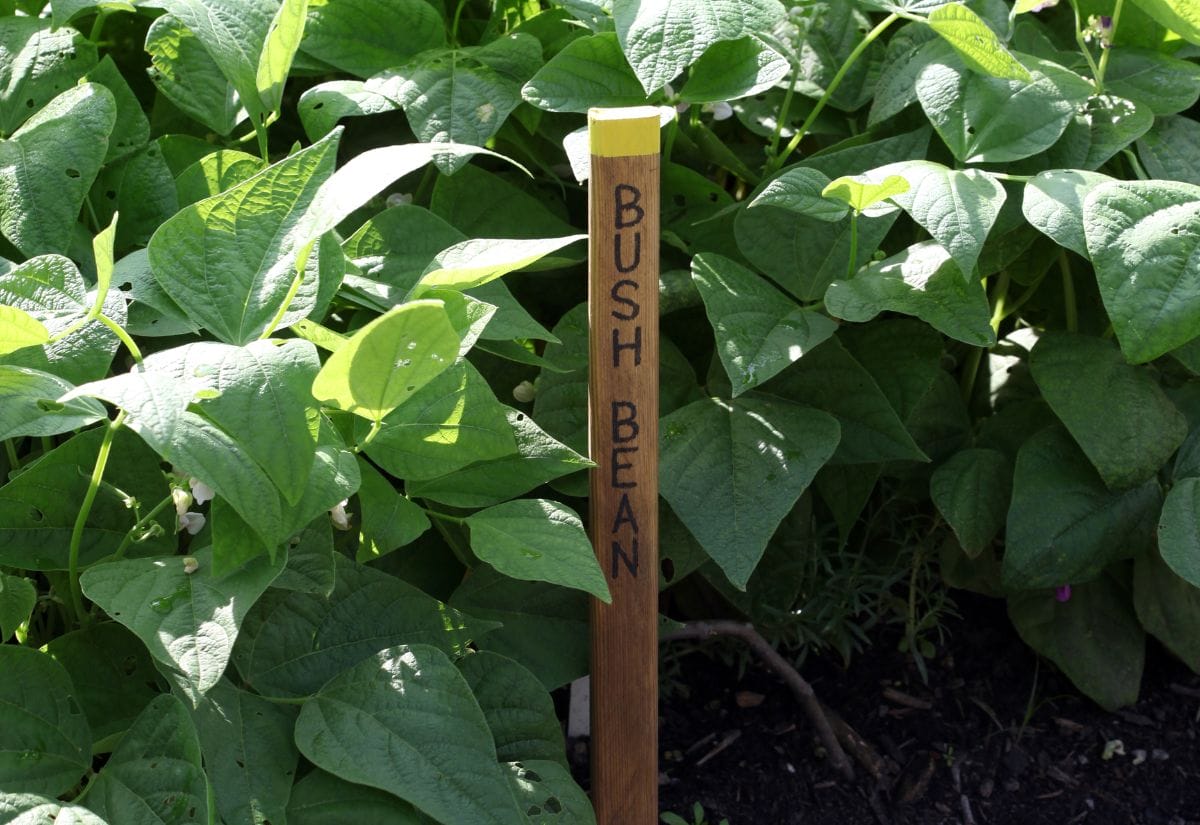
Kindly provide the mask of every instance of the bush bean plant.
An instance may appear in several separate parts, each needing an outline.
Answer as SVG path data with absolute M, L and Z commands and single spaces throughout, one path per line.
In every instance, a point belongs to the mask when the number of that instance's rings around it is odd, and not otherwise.
M 588 107 L 656 104 L 662 113 L 662 587 L 673 617 L 746 617 L 795 656 L 826 645 L 848 656 L 885 622 L 897 622 L 918 665 L 934 655 L 950 584 L 1005 598 L 1019 634 L 1099 703 L 1113 708 L 1136 699 L 1148 634 L 1200 669 L 1200 125 L 1190 115 L 1200 93 L 1198 0 L 805 0 L 0 0 L 0 823 L 461 824 L 590 823 L 591 805 L 571 777 L 550 692 L 587 671 L 586 599 L 610 597 L 587 538 L 585 247 Z

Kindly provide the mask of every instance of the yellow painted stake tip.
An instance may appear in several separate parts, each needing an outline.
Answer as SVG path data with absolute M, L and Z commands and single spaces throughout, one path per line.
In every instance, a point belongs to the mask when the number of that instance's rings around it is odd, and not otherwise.
M 657 154 L 660 150 L 660 115 L 658 107 L 648 106 L 619 108 L 591 108 L 588 113 L 590 151 L 592 155 L 600 157 L 625 157 Z

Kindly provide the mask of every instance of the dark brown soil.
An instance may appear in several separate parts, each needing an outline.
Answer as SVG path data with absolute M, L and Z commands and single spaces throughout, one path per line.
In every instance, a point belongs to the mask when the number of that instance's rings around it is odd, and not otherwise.
M 1200 679 L 1152 641 L 1139 704 L 1110 714 L 1077 693 L 1067 680 L 1020 643 L 998 602 L 963 595 L 958 604 L 965 618 L 951 625 L 951 637 L 929 669 L 929 685 L 924 684 L 908 658 L 884 641 L 857 658 L 848 671 L 828 661 L 810 661 L 803 670 L 820 697 L 880 753 L 888 769 L 880 781 L 856 764 L 858 779 L 850 784 L 830 768 L 794 698 L 778 679 L 751 662 L 743 673 L 698 651 L 679 659 L 661 709 L 660 807 L 691 819 L 692 803 L 701 802 L 711 825 L 726 817 L 731 825 L 1052 825 L 1200 825 Z

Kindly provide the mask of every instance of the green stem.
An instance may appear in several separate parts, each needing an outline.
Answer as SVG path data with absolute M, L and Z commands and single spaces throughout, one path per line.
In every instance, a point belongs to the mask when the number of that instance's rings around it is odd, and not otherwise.
M 779 156 L 771 160 L 768 166 L 768 171 L 773 172 L 781 168 L 788 158 L 797 148 L 850 69 L 867 48 L 894 22 L 902 16 L 894 12 L 876 25 L 855 48 L 835 74 L 821 98 Z
M 110 12 L 106 9 L 101 9 L 98 13 L 95 19 L 91 30 L 87 38 L 93 43 L 98 43 L 101 34 L 106 20 Z
M 354 452 L 359 453 L 368 446 L 378 435 L 382 428 L 382 419 L 377 419 L 372 422 L 371 428 L 363 441 L 354 448 Z
M 163 509 L 173 504 L 173 496 L 167 496 L 154 507 L 148 514 L 137 521 L 124 536 L 121 543 L 109 560 L 120 560 L 131 546 Z
M 439 173 L 435 164 L 429 164 L 426 168 L 419 183 L 416 191 L 413 196 L 413 204 L 429 207 L 431 201 L 432 192 L 437 180 Z
M 456 46 L 459 45 L 458 36 L 458 32 L 461 16 L 467 0 L 459 0 L 453 17 L 450 35 L 451 44 Z
M 1070 265 L 1066 250 L 1060 248 L 1059 261 L 1061 270 L 1066 320 L 1066 327 L 1069 332 L 1078 332 L 1078 315 L 1076 297 Z
M 260 156 L 265 164 L 270 164 L 268 137 L 268 128 L 266 123 L 260 123 L 255 118 L 254 125 L 254 129 L 258 144 Z
M 1000 324 L 1007 315 L 1006 308 L 1007 293 L 1010 285 L 1010 277 L 1007 270 L 1002 270 L 998 276 L 993 307 L 993 312 L 990 323 L 994 333 L 998 335 Z
M 429 516 L 439 521 L 457 524 L 467 524 L 466 518 L 454 516 L 423 507 L 424 512 Z
M 1125 149 L 1121 151 L 1123 155 L 1129 163 L 1135 176 L 1140 180 L 1148 180 L 1149 176 L 1133 151 L 1129 149 Z
M 123 424 L 126 413 L 122 410 L 108 425 L 105 431 L 91 476 L 90 482 L 72 531 L 69 548 L 68 565 L 68 583 L 73 607 L 79 621 L 85 625 L 89 623 L 89 617 L 83 607 L 83 597 L 79 582 L 79 558 L 84 529 L 100 486 L 116 433 Z
M 777 153 L 783 127 L 787 120 L 791 104 L 794 96 L 795 88 L 799 73 L 799 68 L 798 64 L 792 64 L 792 75 L 783 100 L 769 146 L 768 157 L 773 159 Z
M 294 705 L 302 705 L 307 701 L 309 697 L 277 697 L 262 695 L 257 696 L 266 701 L 277 704 Z
M 125 346 L 136 363 L 141 364 L 143 360 L 141 351 L 128 334 L 121 326 L 101 312 L 95 319 L 112 331 Z
M 1035 294 L 1045 277 L 1045 272 L 1041 273 L 1032 284 L 1028 285 L 1015 302 L 1007 304 L 1002 320 L 1012 316 Z
M 1097 94 L 1103 93 L 1102 80 L 1102 74 L 1090 52 L 1089 46 L 1084 38 L 1081 20 L 1076 2 L 1072 0 L 1070 4 L 1074 13 L 1075 31 L 1075 39 L 1080 50 L 1087 62 L 1094 78 Z
M 10 471 L 18 469 L 22 466 L 16 451 L 16 448 L 13 439 L 4 439 L 6 453 L 10 467 Z
M 847 279 L 852 279 L 857 270 L 858 222 L 858 214 L 856 211 L 851 213 L 850 236 L 850 246 Z
M 987 170 L 980 170 L 985 172 L 990 176 L 996 179 L 1021 183 L 1026 183 L 1032 180 L 1034 176 L 1013 174 L 998 172 Z M 969 171 L 969 167 L 968 169 L 963 171 Z
M 1112 29 L 1109 35 L 1109 48 L 1103 48 L 1097 71 L 1096 78 L 1097 89 L 1099 93 L 1103 90 L 1103 84 L 1106 70 L 1118 27 L 1122 8 L 1123 0 L 1116 0 L 1112 16 Z

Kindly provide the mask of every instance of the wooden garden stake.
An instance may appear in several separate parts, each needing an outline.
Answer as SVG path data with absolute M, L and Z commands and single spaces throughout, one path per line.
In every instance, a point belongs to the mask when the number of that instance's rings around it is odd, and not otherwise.
M 598 825 L 652 825 L 658 821 L 657 700 L 658 494 L 659 290 L 659 112 L 653 107 L 590 110 L 589 305 L 590 354 L 589 423 L 591 457 L 598 466 L 591 472 L 591 536 L 612 595 L 612 604 L 591 601 L 591 758 L 594 800 Z

